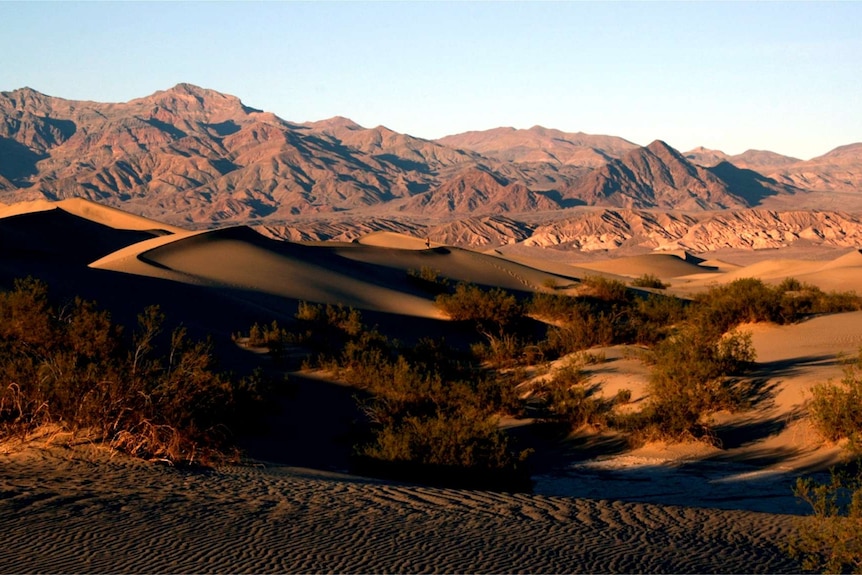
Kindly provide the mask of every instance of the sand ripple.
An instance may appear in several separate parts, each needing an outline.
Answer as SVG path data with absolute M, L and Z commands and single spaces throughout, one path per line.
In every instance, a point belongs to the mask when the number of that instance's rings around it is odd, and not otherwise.
M 789 572 L 797 568 L 779 549 L 792 524 L 788 516 L 631 503 L 426 488 L 328 476 L 283 468 L 235 468 L 205 473 L 192 473 L 116 458 L 110 460 L 94 451 L 50 449 L 26 455 L 0 456 L 0 511 L 7 542 L 0 550 L 0 572 L 35 572 L 607 572 Z

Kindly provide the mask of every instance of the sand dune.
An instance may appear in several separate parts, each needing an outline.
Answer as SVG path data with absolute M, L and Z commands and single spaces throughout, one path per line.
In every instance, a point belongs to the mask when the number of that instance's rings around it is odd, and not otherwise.
M 29 202 L 22 202 L 9 205 L 0 205 L 0 218 L 29 213 L 51 210 L 59 208 L 73 215 L 117 229 L 145 231 L 162 231 L 166 233 L 178 233 L 186 230 L 173 226 L 80 198 L 70 198 L 56 202 L 44 200 L 36 200 Z
M 754 410 L 715 417 L 720 446 L 651 444 L 631 451 L 601 433 L 578 436 L 535 473 L 535 495 L 437 489 L 379 482 L 334 472 L 332 464 L 306 470 L 256 459 L 248 466 L 193 473 L 106 454 L 95 446 L 34 443 L 0 452 L 0 519 L 12 544 L 0 551 L 0 570 L 25 572 L 190 571 L 319 572 L 489 572 L 791 572 L 799 569 L 780 550 L 793 525 L 790 514 L 805 512 L 792 497 L 791 484 L 797 475 L 821 470 L 841 457 L 839 446 L 824 445 L 805 419 L 805 404 L 815 383 L 841 377 L 842 360 L 862 347 L 862 312 L 817 317 L 793 326 L 749 325 L 759 360 L 752 380 L 764 393 Z M 593 272 L 629 281 L 648 272 L 672 283 L 672 292 L 689 293 L 747 276 L 773 283 L 792 276 L 824 288 L 862 291 L 862 253 L 855 249 L 824 261 L 771 257 L 745 266 L 717 258 L 664 253 L 576 264 L 518 257 L 456 249 L 393 233 L 377 233 L 353 243 L 307 244 L 272 241 L 245 227 L 192 233 L 82 201 L 59 203 L 0 206 L 0 271 L 5 279 L 22 270 L 55 268 L 70 284 L 122 277 L 178 298 L 174 308 L 192 307 L 194 296 L 212 290 L 239 295 L 250 303 L 277 300 L 341 304 L 391 315 L 403 334 L 410 335 L 420 324 L 444 325 L 430 295 L 409 276 L 424 268 L 449 279 L 528 292 L 546 290 L 551 281 L 566 286 Z M 602 349 L 608 360 L 585 368 L 609 395 L 627 387 L 636 401 L 644 397 L 649 372 L 630 347 Z M 223 333 L 246 327 L 247 316 L 202 301 L 208 328 Z M 294 399 L 307 416 L 317 418 L 316 433 L 325 428 L 333 405 L 320 401 L 329 391 Z M 272 441 L 316 445 L 306 426 Z M 143 297 L 133 289 L 117 298 Z M 587 460 L 578 443 L 591 447 Z M 309 377 L 308 386 L 328 384 Z
M 357 243 L 374 246 L 390 248 L 404 249 L 423 250 L 433 246 L 439 246 L 440 244 L 411 236 L 394 232 L 381 231 L 368 234 L 359 239 Z
M 667 279 L 701 273 L 714 273 L 719 271 L 713 267 L 688 258 L 670 254 L 646 254 L 642 255 L 579 264 L 580 267 L 627 277 L 637 277 L 647 274 L 654 275 L 662 279 Z
M 407 241 L 408 248 L 404 248 L 404 237 L 393 234 L 378 235 L 376 244 L 322 244 L 308 245 L 270 240 L 245 227 L 218 231 L 177 233 L 172 236 L 156 238 L 126 248 L 92 263 L 92 267 L 204 285 L 224 287 L 318 303 L 341 304 L 359 309 L 422 317 L 442 318 L 429 294 L 423 294 L 410 284 L 408 274 L 426 267 L 452 280 L 525 291 L 537 290 L 554 275 L 503 259 L 456 248 L 440 247 L 429 249 Z

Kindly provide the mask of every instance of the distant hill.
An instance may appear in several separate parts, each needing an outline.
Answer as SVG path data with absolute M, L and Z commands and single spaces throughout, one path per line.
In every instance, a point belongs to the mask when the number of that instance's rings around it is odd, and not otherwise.
M 736 156 L 699 148 L 683 154 L 658 139 L 644 148 L 619 137 L 567 132 L 536 126 L 527 130 L 504 128 L 453 135 L 434 141 L 401 134 L 384 127 L 365 128 L 342 116 L 316 122 L 295 123 L 245 105 L 239 98 L 188 84 L 181 85 L 124 103 L 74 101 L 45 95 L 29 88 L 0 93 L 0 201 L 6 203 L 42 199 L 84 198 L 176 225 L 200 228 L 223 224 L 265 224 L 275 236 L 295 237 L 342 236 L 358 225 L 367 231 L 445 230 L 444 237 L 460 238 L 466 244 L 489 245 L 522 240 L 540 224 L 570 216 L 572 210 L 593 208 L 697 212 L 717 210 L 779 207 L 783 210 L 818 208 L 826 197 L 834 208 L 838 192 L 855 201 L 862 183 L 862 144 L 851 144 L 805 162 L 766 151 L 751 150 Z

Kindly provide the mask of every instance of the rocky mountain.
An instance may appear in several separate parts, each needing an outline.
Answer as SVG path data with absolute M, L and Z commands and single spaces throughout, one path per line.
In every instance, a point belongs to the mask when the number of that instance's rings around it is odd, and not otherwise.
M 684 154 L 686 158 L 695 164 L 704 167 L 713 167 L 724 162 L 728 162 L 739 168 L 756 171 L 762 174 L 768 174 L 787 166 L 801 162 L 799 159 L 763 150 L 747 150 L 741 154 L 730 156 L 721 151 L 698 147 Z
M 804 162 L 791 163 L 765 172 L 767 176 L 784 183 L 800 188 L 836 192 L 855 193 L 862 190 L 862 143 L 856 143 L 837 148 L 823 155 Z
M 635 210 L 594 210 L 580 213 L 537 227 L 523 243 L 527 245 L 559 249 L 571 249 L 589 252 L 639 248 L 643 251 L 681 249 L 698 253 L 726 249 L 772 249 L 815 245 L 839 248 L 862 247 L 862 217 L 841 212 L 797 211 L 778 212 L 770 210 L 748 209 L 688 214 Z
M 544 163 L 559 166 L 570 166 L 595 168 L 603 166 L 610 159 L 622 157 L 626 152 L 638 148 L 636 144 L 618 137 L 564 132 L 539 126 L 535 126 L 527 130 L 520 130 L 509 127 L 499 128 L 483 131 L 473 131 L 441 138 L 438 142 L 447 146 L 476 152 L 484 156 L 507 162 L 526 163 Z
M 525 130 L 506 128 L 452 135 L 433 142 L 380 127 L 367 129 L 343 117 L 299 124 L 245 105 L 239 98 L 187 84 L 123 103 L 75 101 L 48 96 L 28 88 L 0 93 L 0 201 L 8 203 L 31 199 L 82 197 L 169 223 L 193 227 L 233 224 L 257 224 L 270 236 L 293 239 L 352 239 L 371 230 L 410 233 L 457 245 L 496 246 L 519 242 L 555 246 L 641 245 L 682 240 L 687 245 L 706 245 L 679 232 L 703 221 L 701 212 L 782 206 L 816 204 L 810 192 L 858 194 L 862 178 L 862 144 L 848 145 L 806 162 L 765 151 L 749 151 L 734 157 L 701 148 L 682 154 L 659 139 L 644 148 L 618 137 L 563 132 L 538 126 Z M 851 217 L 808 226 L 820 231 L 853 224 Z M 783 223 L 759 215 L 750 221 L 783 229 Z M 790 233 L 816 241 L 833 241 L 792 227 Z M 856 237 L 846 231 L 834 231 L 834 238 Z M 600 230 L 605 239 L 589 239 Z
M 749 202 L 743 194 L 735 192 L 729 184 L 713 173 L 690 162 L 678 152 L 665 143 L 657 140 L 645 147 L 631 150 L 618 159 L 611 160 L 588 176 L 573 189 L 567 190 L 567 196 L 581 200 L 588 205 L 606 205 L 629 208 L 655 208 L 688 210 L 740 208 L 755 204 Z

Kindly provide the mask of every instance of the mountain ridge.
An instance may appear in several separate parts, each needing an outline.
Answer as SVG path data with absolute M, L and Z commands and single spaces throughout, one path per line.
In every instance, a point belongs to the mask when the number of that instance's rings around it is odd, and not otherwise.
M 819 194 L 844 194 L 854 202 L 862 182 L 862 144 L 848 144 L 806 162 L 766 151 L 750 150 L 736 156 L 702 148 L 682 153 L 659 139 L 643 147 L 618 137 L 565 132 L 541 126 L 473 131 L 429 141 L 382 127 L 366 128 L 342 116 L 299 124 L 244 104 L 240 98 L 182 82 L 169 89 L 121 103 L 66 100 L 26 88 L 0 93 L 0 202 L 81 197 L 169 223 L 195 227 L 250 224 L 283 227 L 350 214 L 358 220 L 423 221 L 423 230 L 437 225 L 453 225 L 462 243 L 470 235 L 463 230 L 482 230 L 473 241 L 487 246 L 501 239 L 521 241 L 534 222 L 565 218 L 571 210 L 587 209 L 701 212 L 755 208 L 808 209 L 818 206 Z M 493 215 L 513 219 L 519 226 L 484 226 L 475 223 Z

